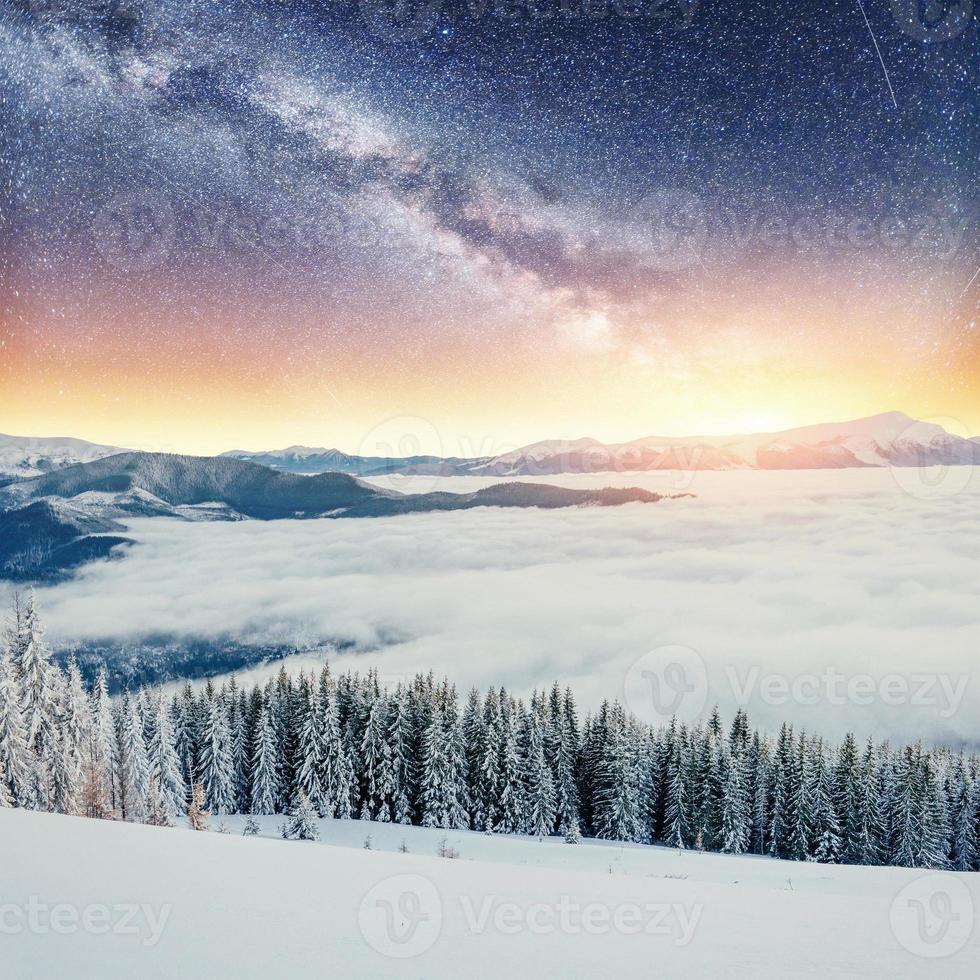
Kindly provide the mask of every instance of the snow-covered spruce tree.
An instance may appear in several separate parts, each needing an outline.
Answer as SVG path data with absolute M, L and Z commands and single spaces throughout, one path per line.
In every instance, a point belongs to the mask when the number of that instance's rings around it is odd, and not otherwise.
M 771 819 L 769 838 L 769 853 L 777 857 L 788 858 L 792 856 L 791 837 L 796 820 L 792 805 L 795 790 L 794 771 L 795 767 L 794 738 L 791 726 L 784 723 L 779 734 L 771 764 L 772 782 L 772 793 L 770 809 Z
M 230 736 L 224 699 L 221 695 L 214 695 L 207 702 L 203 729 L 201 733 L 199 780 L 205 789 L 205 805 L 212 814 L 223 815 L 234 812 L 236 798 L 234 790 Z
M 57 812 L 72 814 L 78 812 L 81 804 L 86 756 L 90 743 L 90 731 L 92 723 L 88 699 L 84 690 L 80 673 L 75 659 L 71 656 L 66 674 L 57 686 L 60 691 L 60 714 L 52 776 L 54 807 Z
M 720 723 L 715 707 L 707 730 L 696 729 L 692 730 L 691 776 L 689 785 L 693 788 L 691 799 L 691 819 L 696 830 L 701 836 L 704 847 L 713 850 L 721 848 L 722 839 L 722 800 L 725 775 L 723 771 L 720 750 Z
M 821 746 L 814 756 L 814 778 L 813 823 L 814 859 L 821 863 L 840 863 L 842 855 L 842 845 L 840 827 L 834 803 L 834 784 L 833 773 Z
M 392 796 L 394 821 L 401 824 L 410 824 L 412 820 L 411 792 L 414 784 L 413 763 L 409 754 L 412 741 L 412 719 L 408 691 L 400 686 L 392 698 L 391 712 L 388 730 L 388 741 L 391 751 Z
M 771 825 L 771 747 L 768 741 L 756 733 L 753 739 L 753 746 L 748 757 L 750 766 L 754 768 L 754 791 L 752 801 L 752 853 L 763 855 L 768 854 L 770 843 L 769 832 Z
M 499 777 L 499 790 L 497 816 L 493 830 L 507 833 L 526 833 L 526 802 L 523 776 L 524 760 L 521 755 L 520 738 L 524 709 L 521 703 L 513 700 L 502 689 L 501 694 L 501 723 L 500 754 L 498 763 Z
M 353 815 L 353 794 L 355 778 L 345 738 L 341 733 L 337 711 L 338 699 L 329 692 L 324 699 L 323 712 L 324 752 L 321 782 L 325 795 L 325 815 L 343 819 L 350 819 Z
M 858 752 L 854 736 L 848 731 L 838 751 L 835 776 L 834 801 L 841 829 L 842 845 L 842 858 L 849 863 L 856 863 L 861 860 L 863 848 L 861 826 L 861 799 L 862 793 L 861 782 L 862 776 Z
M 251 792 L 252 814 L 272 814 L 278 812 L 280 800 L 279 753 L 271 706 L 267 700 L 263 705 L 259 719 L 252 769 Z
M 878 865 L 884 860 L 885 844 L 885 831 L 882 814 L 883 784 L 878 758 L 873 742 L 869 738 L 861 763 L 857 804 L 857 818 L 849 858 L 854 863 L 866 865 Z M 841 860 L 846 859 L 842 851 Z
M 637 790 L 638 765 L 633 734 L 627 726 L 624 711 L 616 702 L 609 711 L 608 736 L 598 760 L 595 781 L 594 819 L 596 836 L 605 839 L 637 842 L 643 840 L 644 832 L 641 804 Z
M 60 674 L 51 664 L 50 653 L 43 639 L 43 629 L 38 618 L 32 594 L 24 610 L 11 658 L 19 674 L 22 711 L 28 747 L 32 755 L 29 775 L 31 800 L 30 805 L 37 809 L 51 809 L 54 804 L 53 768 L 55 763 L 56 741 L 56 728 L 59 722 L 57 682 Z
M 248 727 L 249 702 L 244 691 L 239 690 L 237 682 L 234 676 L 229 681 L 226 698 L 228 709 L 229 750 L 231 759 L 232 790 L 234 798 L 234 812 L 247 813 L 249 809 L 249 764 L 251 752 Z
M 0 767 L 3 773 L 3 785 L 12 803 L 19 806 L 29 806 L 31 801 L 29 770 L 31 759 L 20 703 L 19 688 L 13 676 L 13 667 L 6 650 L 0 645 Z
M 722 852 L 736 854 L 744 853 L 749 849 L 750 841 L 751 813 L 750 801 L 746 780 L 743 743 L 739 738 L 734 744 L 732 752 L 725 760 L 726 781 L 723 793 L 722 808 Z
M 525 795 L 528 807 L 527 818 L 527 832 L 539 836 L 548 836 L 553 832 L 555 821 L 555 794 L 552 773 L 545 756 L 546 723 L 543 699 L 535 695 L 532 701 L 532 707 L 526 722 L 527 734 L 527 745 L 525 761 Z
M 951 848 L 950 833 L 949 803 L 947 798 L 945 782 L 939 767 L 934 761 L 926 759 L 924 766 L 923 780 L 924 786 L 922 832 L 917 863 L 921 867 L 943 870 L 950 868 L 949 856 Z
M 327 798 L 321 780 L 324 768 L 325 744 L 323 726 L 324 718 L 319 687 L 317 687 L 303 704 L 303 717 L 300 729 L 298 745 L 298 760 L 296 768 L 297 792 L 303 793 L 319 816 L 325 815 L 327 811 Z
M 893 841 L 893 850 L 890 863 L 906 867 L 916 867 L 921 853 L 923 808 L 923 787 L 921 746 L 906 747 L 896 768 L 896 784 L 892 831 Z
M 978 870 L 977 830 L 978 818 L 978 798 L 976 784 L 970 781 L 963 754 L 958 757 L 954 771 L 953 790 L 951 805 L 951 866 L 953 870 L 962 872 Z
M 310 841 L 317 841 L 320 837 L 319 826 L 315 809 L 310 801 L 301 790 L 298 795 L 298 800 L 291 817 L 287 823 L 285 836 L 290 839 Z
M 464 779 L 469 790 L 468 797 L 468 824 L 474 829 L 483 830 L 487 827 L 486 797 L 480 786 L 485 739 L 485 728 L 479 691 L 474 687 L 469 692 L 460 723 L 465 766 Z
M 789 856 L 795 860 L 802 861 L 813 861 L 815 816 L 814 812 L 814 776 L 810 749 L 804 732 L 801 733 L 792 762 L 792 797 L 790 803 L 792 818 L 788 844 Z
M 150 776 L 149 764 L 143 727 L 136 700 L 126 694 L 120 704 L 117 719 L 117 733 L 119 780 L 121 795 L 121 814 L 124 820 L 132 822 L 144 822 L 146 818 Z
M 666 807 L 665 818 L 665 843 L 671 846 L 683 849 L 695 843 L 691 828 L 689 802 L 686 733 L 682 727 L 678 732 L 668 764 Z
M 90 817 L 105 818 L 117 813 L 120 803 L 120 791 L 118 782 L 116 730 L 111 700 L 109 696 L 105 669 L 101 668 L 98 674 L 90 696 L 90 714 L 92 721 L 89 732 L 89 746 L 86 765 L 83 774 L 83 814 Z
M 565 843 L 572 844 L 577 844 L 581 843 L 581 834 L 577 819 L 573 816 L 567 824 L 563 832 L 563 838 Z
M 457 829 L 465 825 L 465 811 L 461 804 L 461 788 L 458 783 L 459 773 L 454 767 L 452 757 L 452 722 L 445 719 L 445 706 L 438 700 L 423 734 L 421 766 L 421 826 Z
M 360 818 L 390 823 L 393 819 L 393 782 L 392 763 L 387 726 L 388 704 L 385 698 L 378 696 L 371 703 L 360 746 L 363 786 Z
M 148 744 L 150 774 L 157 800 L 157 809 L 163 817 L 172 820 L 185 811 L 187 794 L 175 745 L 171 711 L 167 700 L 161 694 L 156 703 L 153 731 Z
M 573 696 L 568 689 L 562 694 L 556 681 L 549 696 L 546 750 L 555 793 L 554 814 L 554 832 L 564 832 L 573 822 L 578 824 L 579 796 L 576 775 L 577 760 L 579 751 L 577 715 Z
M 491 686 L 485 697 L 483 707 L 483 720 L 480 743 L 478 747 L 478 766 L 474 784 L 471 788 L 471 794 L 475 801 L 473 805 L 481 816 L 481 824 L 477 829 L 492 830 L 496 828 L 501 818 L 500 802 L 502 779 L 500 766 L 503 755 L 501 710 L 499 692 Z

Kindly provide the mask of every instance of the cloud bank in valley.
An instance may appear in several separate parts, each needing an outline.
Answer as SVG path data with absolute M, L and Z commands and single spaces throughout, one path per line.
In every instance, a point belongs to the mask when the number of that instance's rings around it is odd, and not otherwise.
M 521 694 L 557 679 L 574 687 L 584 708 L 624 694 L 631 667 L 648 652 L 671 644 L 691 648 L 707 667 L 706 709 L 716 700 L 729 716 L 742 689 L 752 719 L 770 728 L 785 718 L 814 731 L 836 735 L 846 726 L 863 735 L 975 741 L 980 708 L 972 672 L 979 640 L 980 474 L 956 494 L 910 495 L 887 470 L 849 472 L 632 474 L 560 478 L 573 485 L 627 483 L 674 490 L 690 480 L 697 497 L 647 505 L 549 512 L 486 509 L 461 513 L 411 515 L 389 519 L 182 524 L 162 519 L 135 521 L 130 530 L 138 542 L 122 561 L 88 567 L 73 581 L 41 590 L 39 596 L 52 641 L 130 637 L 154 633 L 194 636 L 231 633 L 256 640 L 345 641 L 355 646 L 337 659 L 340 666 L 375 667 L 390 678 L 431 669 L 463 685 L 503 684 Z M 839 678 L 832 697 L 821 680 L 780 695 L 783 686 L 829 669 Z M 867 674 L 876 686 L 869 697 L 848 697 L 848 683 Z M 898 675 L 910 684 L 907 697 L 883 692 L 884 679 Z M 468 490 L 481 481 L 456 479 L 446 489 Z M 915 678 L 933 676 L 929 689 Z

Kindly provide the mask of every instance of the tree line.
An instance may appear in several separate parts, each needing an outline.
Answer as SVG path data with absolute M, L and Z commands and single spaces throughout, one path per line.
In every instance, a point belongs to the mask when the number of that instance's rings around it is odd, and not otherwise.
M 450 682 L 421 674 L 388 690 L 375 673 L 281 672 L 263 685 L 240 686 L 234 678 L 196 691 L 189 683 L 172 695 L 141 689 L 110 698 L 104 672 L 87 688 L 73 660 L 63 669 L 52 661 L 32 597 L 15 600 L 9 629 L 0 648 L 0 805 L 168 825 L 185 816 L 198 827 L 203 814 L 289 814 L 304 827 L 311 815 L 502 833 L 597 838 L 818 862 L 978 870 L 980 819 L 980 756 L 940 748 L 857 741 L 850 733 L 837 746 L 785 723 L 775 738 L 752 728 L 740 709 L 726 730 L 716 709 L 704 724 L 643 725 L 617 702 L 605 702 L 581 721 L 572 692 L 556 684 L 525 701 L 500 688 L 470 691 L 461 702 Z

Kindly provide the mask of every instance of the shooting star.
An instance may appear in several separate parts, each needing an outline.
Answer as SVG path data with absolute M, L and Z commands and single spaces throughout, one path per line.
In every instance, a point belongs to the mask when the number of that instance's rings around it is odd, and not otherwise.
M 894 90 L 884 61 L 879 46 L 868 19 L 862 0 L 857 0 L 857 2 L 870 35 L 887 83 L 893 104 L 896 109 L 898 108 Z

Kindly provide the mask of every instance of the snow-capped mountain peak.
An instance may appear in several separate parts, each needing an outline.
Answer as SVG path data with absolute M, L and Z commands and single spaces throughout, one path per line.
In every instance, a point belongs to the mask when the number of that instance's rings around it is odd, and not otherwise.
M 23 437 L 0 434 L 0 476 L 29 478 L 77 464 L 91 461 L 128 451 L 119 447 L 96 444 L 75 438 L 57 437 Z

